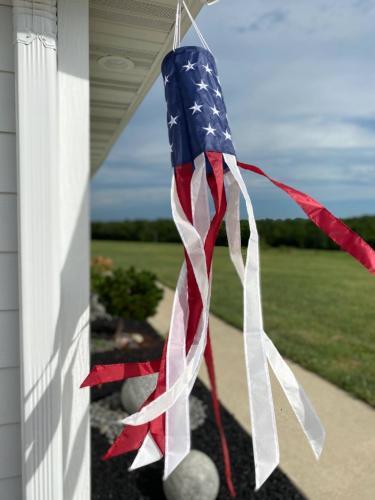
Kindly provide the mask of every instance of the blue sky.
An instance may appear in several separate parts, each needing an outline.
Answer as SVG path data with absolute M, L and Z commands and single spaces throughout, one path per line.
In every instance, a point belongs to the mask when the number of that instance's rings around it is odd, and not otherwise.
M 238 158 L 243 161 L 258 164 L 272 176 L 312 195 L 341 217 L 375 213 L 375 0 L 221 0 L 213 6 L 203 8 L 198 18 L 198 23 L 216 57 Z M 170 217 L 170 186 L 171 172 L 162 82 L 159 78 L 92 181 L 91 206 L 91 219 L 106 220 Z M 245 174 L 257 218 L 281 218 L 302 216 L 300 210 L 283 194 L 266 182 L 249 174 Z M 194 33 L 189 32 L 183 43 L 198 44 Z

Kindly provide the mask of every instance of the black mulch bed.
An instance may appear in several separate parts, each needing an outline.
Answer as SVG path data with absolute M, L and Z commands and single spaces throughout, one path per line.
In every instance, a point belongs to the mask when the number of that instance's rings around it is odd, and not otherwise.
M 106 461 L 100 460 L 109 447 L 108 439 L 95 428 L 92 428 L 92 500 L 122 499 L 131 500 L 165 499 L 162 487 L 162 460 L 156 463 L 130 473 L 127 470 L 135 456 L 135 452 Z M 254 492 L 255 481 L 251 438 L 229 412 L 222 407 L 222 416 L 230 451 L 234 481 L 238 499 L 301 499 L 305 498 L 285 475 L 278 468 L 258 492 Z M 192 447 L 204 452 L 212 458 L 219 470 L 221 481 L 218 499 L 230 499 L 226 488 L 219 437 L 217 431 L 211 406 L 210 393 L 198 379 L 192 393 L 207 405 L 207 418 L 204 424 L 192 432 Z M 92 354 L 92 365 L 134 361 L 142 361 L 159 357 L 162 349 L 162 341 L 158 335 L 148 324 L 131 324 L 130 328 L 137 326 L 138 330 L 148 338 L 145 348 L 137 351 L 111 351 Z M 120 390 L 122 383 L 106 384 L 99 389 L 94 388 L 91 393 L 92 400 L 98 400 L 112 393 Z M 104 332 L 104 325 L 95 324 L 94 336 Z M 108 335 L 112 328 L 108 328 Z

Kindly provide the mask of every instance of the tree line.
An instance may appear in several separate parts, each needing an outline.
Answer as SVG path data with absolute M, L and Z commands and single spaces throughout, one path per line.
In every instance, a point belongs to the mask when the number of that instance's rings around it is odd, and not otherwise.
M 299 248 L 320 249 L 337 249 L 336 245 L 327 237 L 309 220 L 297 218 L 281 220 L 267 219 L 258 220 L 257 224 L 261 242 L 273 247 L 288 246 Z M 111 240 L 172 243 L 181 241 L 173 221 L 169 219 L 159 219 L 157 220 L 130 220 L 107 222 L 94 221 L 91 225 L 92 240 Z M 363 216 L 344 219 L 344 222 L 366 240 L 375 249 L 375 216 Z M 245 246 L 249 237 L 249 230 L 247 221 L 243 220 L 241 224 L 241 231 L 242 242 Z M 223 223 L 218 236 L 217 245 L 227 246 L 227 241 L 224 224 Z

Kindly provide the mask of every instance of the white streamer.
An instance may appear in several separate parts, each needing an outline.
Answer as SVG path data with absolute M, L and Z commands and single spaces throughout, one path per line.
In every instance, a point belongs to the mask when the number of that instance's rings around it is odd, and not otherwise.
M 172 310 L 170 329 L 167 340 L 166 361 L 166 385 L 167 389 L 171 386 L 178 376 L 186 367 L 186 332 L 188 316 L 187 281 L 186 264 L 184 263 L 181 268 L 176 288 Z M 168 477 L 190 450 L 190 419 L 188 401 L 189 394 L 186 388 L 179 399 L 166 413 L 165 453 L 164 478 Z M 146 438 L 129 470 L 134 470 L 159 460 L 162 456 L 154 441 L 150 440 L 149 433 Z
M 262 485 L 279 463 L 279 448 L 273 401 L 266 354 L 263 339 L 263 321 L 261 303 L 259 254 L 258 235 L 251 201 L 237 164 L 235 155 L 223 154 L 225 161 L 237 183 L 245 199 L 250 229 L 250 234 L 244 276 L 244 344 L 246 366 L 251 417 L 256 479 L 256 490 Z
M 186 338 L 188 314 L 189 314 L 188 301 L 186 265 L 184 264 L 178 283 L 176 291 L 166 357 L 167 383 L 167 390 L 171 387 L 178 377 L 186 368 Z M 168 477 L 190 451 L 190 430 L 189 397 L 190 389 L 188 385 L 174 405 L 166 413 L 166 436 L 164 479 Z M 193 224 L 204 242 L 210 225 L 210 220 L 204 155 L 200 155 L 196 161 L 191 183 L 191 201 L 193 216 Z
M 148 432 L 133 462 L 129 468 L 129 471 L 132 471 L 155 462 L 162 458 L 162 454 L 159 448 L 155 442 L 150 432 Z
M 201 295 L 203 307 L 201 319 L 194 341 L 187 355 L 187 364 L 185 369 L 169 389 L 167 390 L 157 398 L 146 405 L 140 410 L 121 421 L 124 425 L 140 425 L 149 422 L 168 410 L 172 407 L 184 391 L 188 386 L 190 392 L 198 374 L 206 343 L 207 338 L 208 314 L 210 295 L 210 286 L 207 272 L 204 245 L 201 237 L 197 231 L 187 218 L 181 206 L 177 192 L 174 178 L 172 178 L 172 209 L 173 217 L 185 247 L 193 268 L 195 278 Z
M 187 281 L 186 265 L 183 264 L 175 293 L 170 330 L 167 342 L 166 361 L 166 389 L 168 390 L 183 372 L 186 368 L 186 336 L 188 316 L 188 304 Z M 164 480 L 168 477 L 190 451 L 190 429 L 189 396 L 188 387 L 186 387 L 176 402 L 166 413 L 165 451 Z
M 324 444 L 325 434 L 324 428 L 311 403 L 303 389 L 298 382 L 293 373 L 265 332 L 263 330 L 263 336 L 267 357 L 274 373 L 277 378 L 290 405 L 317 459 L 319 458 Z M 239 211 L 239 186 L 231 172 L 228 172 L 225 177 L 228 195 L 228 209 L 226 219 L 226 226 L 230 255 L 242 283 L 244 283 L 244 270 L 243 259 L 241 251 L 240 216 Z
M 240 220 L 240 188 L 230 171 L 224 175 L 225 184 L 227 189 L 227 210 L 225 218 L 227 236 L 230 256 L 242 284 L 244 285 L 245 268 L 241 251 L 241 236 L 239 220 Z

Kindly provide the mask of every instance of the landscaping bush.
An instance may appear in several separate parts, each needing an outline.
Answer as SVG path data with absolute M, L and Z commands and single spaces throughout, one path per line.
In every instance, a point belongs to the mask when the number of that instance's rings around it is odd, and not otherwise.
M 141 321 L 145 320 L 156 312 L 157 306 L 163 296 L 163 291 L 158 285 L 156 281 L 156 277 L 153 273 L 146 271 L 138 271 L 132 267 L 126 270 L 122 268 L 107 269 L 103 271 L 97 265 L 92 267 L 92 291 L 98 294 L 99 300 L 105 307 L 107 312 L 111 315 L 127 319 L 132 319 Z
M 113 263 L 112 259 L 100 256 L 92 258 L 91 267 L 91 289 L 94 293 L 98 293 L 97 290 L 101 282 L 105 276 L 111 276 L 113 269 Z

